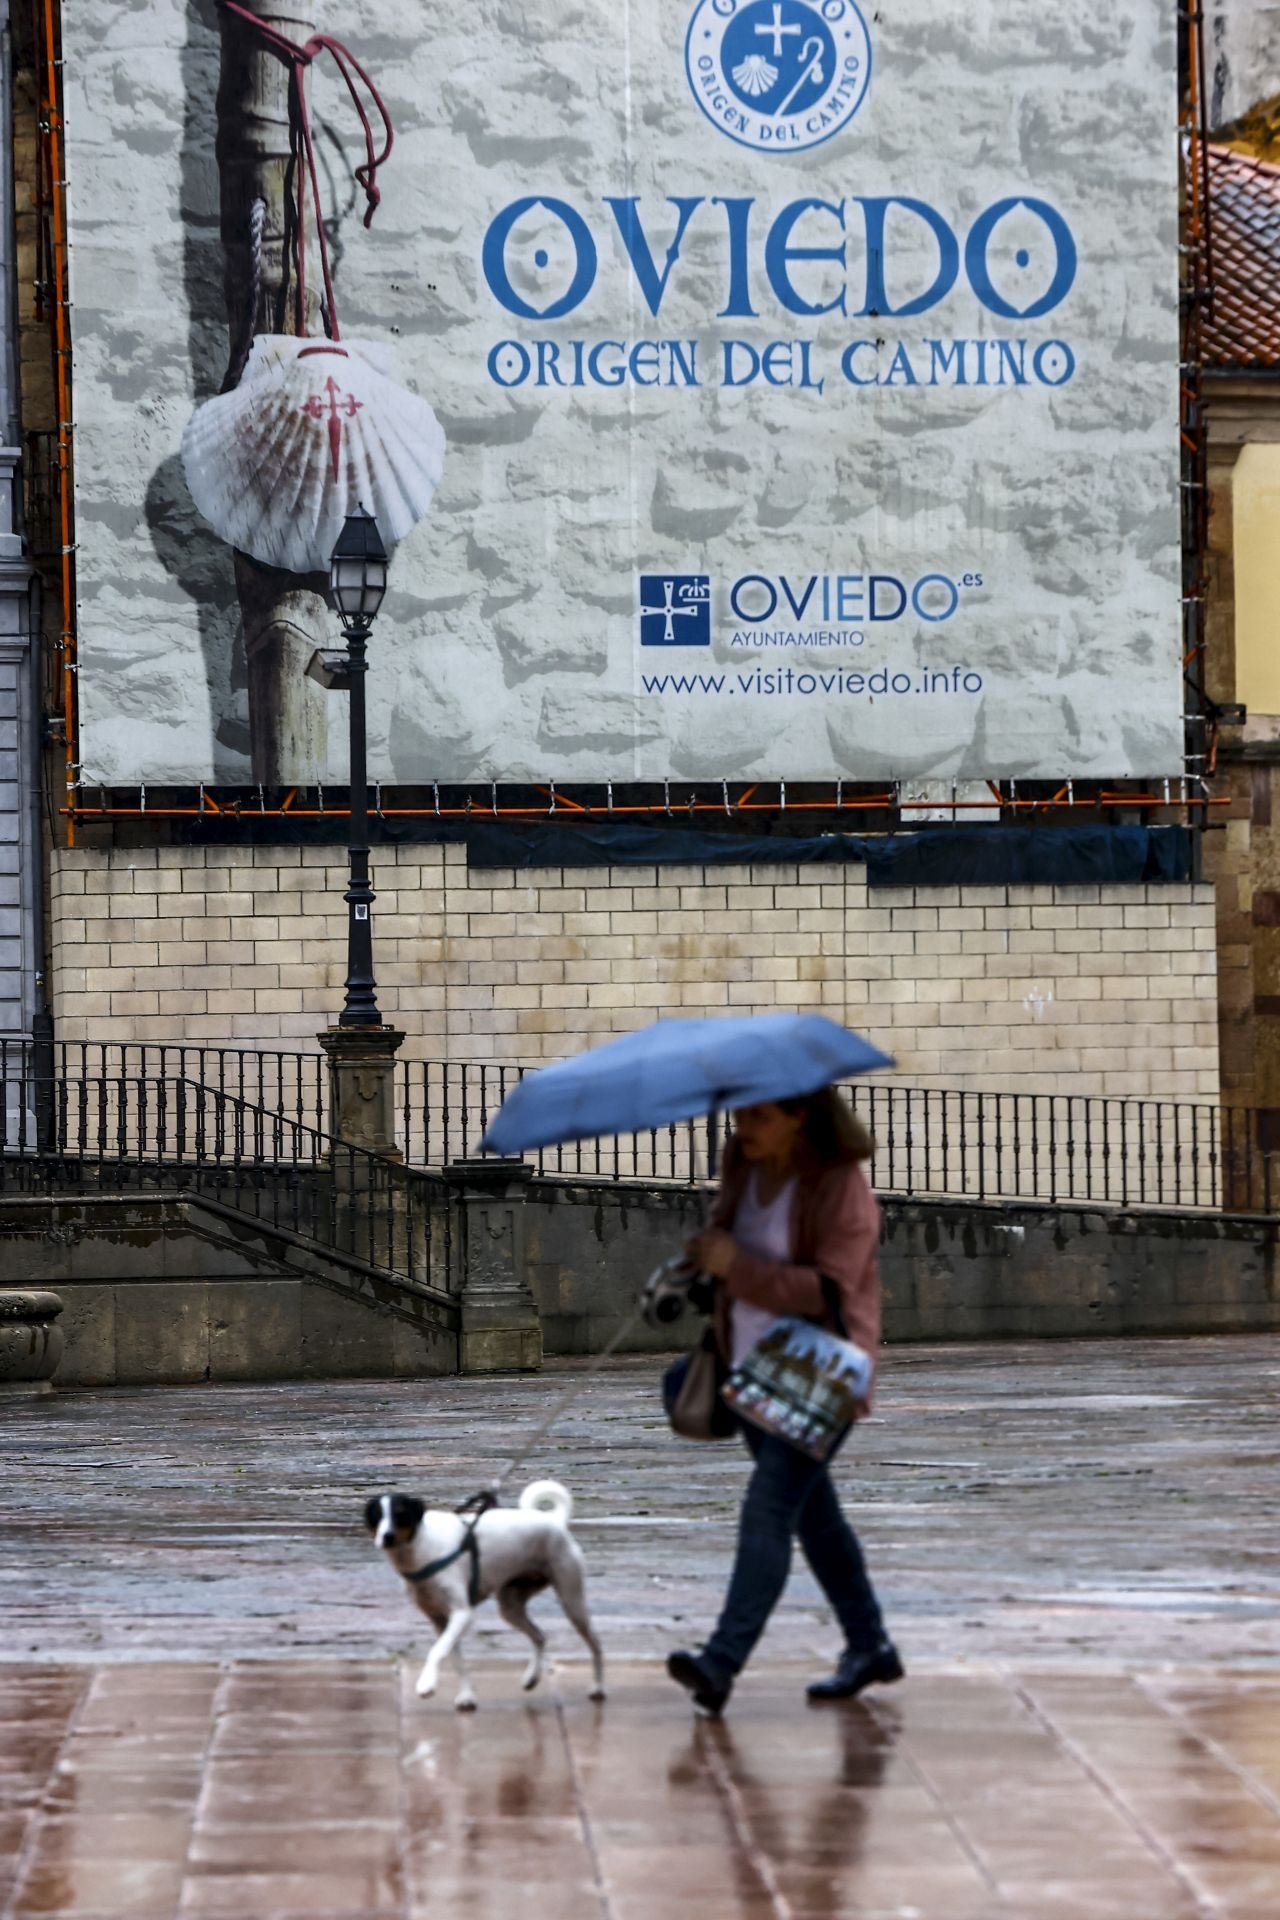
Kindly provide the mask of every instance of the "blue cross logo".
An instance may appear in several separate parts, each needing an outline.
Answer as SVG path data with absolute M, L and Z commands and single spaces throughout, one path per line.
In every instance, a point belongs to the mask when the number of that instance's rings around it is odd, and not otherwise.
M 857 0 L 696 0 L 686 37 L 685 58 L 689 84 L 699 108 L 720 131 L 739 144 L 764 152 L 798 152 L 831 138 L 850 122 L 866 95 L 873 55 L 867 28 Z
M 708 575 L 641 575 L 639 579 L 640 595 L 640 641 L 642 646 L 709 646 L 711 642 L 710 619 L 711 591 Z

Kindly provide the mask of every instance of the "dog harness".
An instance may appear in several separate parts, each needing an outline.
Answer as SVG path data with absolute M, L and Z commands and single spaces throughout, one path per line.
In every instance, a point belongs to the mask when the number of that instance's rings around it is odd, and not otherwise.
M 464 1527 L 463 1538 L 456 1548 L 430 1562 L 423 1568 L 402 1574 L 406 1581 L 416 1584 L 429 1580 L 445 1570 L 467 1553 L 470 1558 L 468 1585 L 468 1603 L 473 1608 L 479 1604 L 480 1596 L 479 1550 L 475 1535 L 479 1521 L 485 1512 L 498 1506 L 497 1496 L 491 1491 L 484 1491 L 473 1496 L 453 1510 L 460 1515 L 474 1508 L 474 1515 Z

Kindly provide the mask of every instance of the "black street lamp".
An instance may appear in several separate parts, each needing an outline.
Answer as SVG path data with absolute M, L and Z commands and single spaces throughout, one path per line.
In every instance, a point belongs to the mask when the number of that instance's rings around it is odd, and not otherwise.
M 375 897 L 370 881 L 365 679 L 367 671 L 366 645 L 387 588 L 388 557 L 373 517 L 361 508 L 347 517 L 330 560 L 330 601 L 345 631 L 348 646 L 338 674 L 331 673 L 329 684 L 345 684 L 349 692 L 349 879 L 345 898 L 348 904 L 348 951 L 345 1003 L 338 1022 L 341 1027 L 382 1026 L 373 971 L 371 907 Z

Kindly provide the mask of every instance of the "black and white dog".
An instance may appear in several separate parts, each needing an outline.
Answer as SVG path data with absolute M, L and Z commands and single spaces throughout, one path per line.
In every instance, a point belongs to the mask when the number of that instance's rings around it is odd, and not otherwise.
M 537 1686 L 543 1670 L 545 1635 L 526 1613 L 529 1599 L 552 1586 L 566 1615 L 591 1651 L 595 1676 L 590 1698 L 605 1698 L 603 1654 L 587 1611 L 583 1559 L 569 1529 L 573 1501 L 565 1487 L 546 1479 L 526 1487 L 516 1508 L 490 1508 L 478 1518 L 430 1508 L 414 1496 L 398 1493 L 372 1497 L 365 1506 L 365 1524 L 409 1587 L 415 1601 L 439 1633 L 417 1682 L 417 1693 L 424 1698 L 434 1693 L 443 1660 L 452 1655 L 461 1680 L 454 1705 L 460 1710 L 474 1709 L 477 1703 L 466 1665 L 462 1641 L 484 1599 L 495 1595 L 502 1618 L 532 1641 L 534 1652 L 521 1684 L 527 1690 Z

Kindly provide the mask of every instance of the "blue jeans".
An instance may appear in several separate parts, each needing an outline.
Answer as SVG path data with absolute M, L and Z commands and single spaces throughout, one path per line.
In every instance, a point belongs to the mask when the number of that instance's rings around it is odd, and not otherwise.
M 884 1639 L 883 1620 L 857 1538 L 841 1511 L 829 1474 L 829 1462 L 819 1462 L 746 1422 L 739 1424 L 756 1463 L 742 1505 L 736 1556 L 728 1592 L 717 1626 L 701 1657 L 720 1679 L 732 1679 L 746 1663 L 784 1589 L 789 1572 L 793 1537 L 797 1533 L 808 1564 L 837 1616 L 849 1649 L 868 1653 Z

